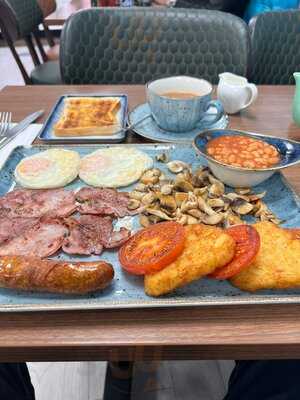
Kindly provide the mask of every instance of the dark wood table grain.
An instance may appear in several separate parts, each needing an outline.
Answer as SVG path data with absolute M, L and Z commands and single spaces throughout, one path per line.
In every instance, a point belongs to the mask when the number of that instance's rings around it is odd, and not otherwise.
M 45 22 L 47 26 L 62 26 L 69 17 L 79 10 L 91 8 L 91 0 L 71 0 L 70 2 L 59 7 L 52 13 L 46 17 L 44 22 Z
M 0 313 L 0 361 L 126 360 L 181 359 L 247 359 L 300 358 L 300 305 L 272 305 L 212 307 L 130 310 L 36 312 L 30 313 Z M 0 110 L 13 112 L 13 120 L 17 122 L 33 111 L 43 108 L 47 111 L 39 122 L 43 121 L 59 96 L 65 93 L 126 93 L 129 97 L 130 109 L 145 100 L 144 86 L 28 86 L 26 87 L 6 87 L 0 93 Z M 260 86 L 258 101 L 248 110 L 230 118 L 230 128 L 249 130 L 300 140 L 300 129 L 293 124 L 291 113 L 291 105 L 294 88 L 286 86 Z M 300 193 L 300 166 L 287 170 L 286 175 L 296 190 Z M 130 134 L 127 141 L 131 143 L 142 141 L 137 136 Z

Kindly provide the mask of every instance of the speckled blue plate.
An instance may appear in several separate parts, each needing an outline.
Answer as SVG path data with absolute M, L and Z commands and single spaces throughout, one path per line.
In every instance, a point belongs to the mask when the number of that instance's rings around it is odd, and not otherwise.
M 211 123 L 211 122 L 215 116 L 215 108 L 208 111 L 204 121 L 196 127 L 197 128 L 187 132 L 181 133 L 172 132 L 161 129 L 156 123 L 154 119 L 150 117 L 137 125 L 131 129 L 141 136 L 156 142 L 166 142 L 170 143 L 187 142 L 192 142 L 201 131 L 207 129 L 222 129 L 227 127 L 228 123 L 228 117 L 225 113 L 222 118 L 217 123 Z M 148 103 L 145 103 L 138 106 L 129 113 L 128 120 L 130 125 L 136 123 L 147 115 L 151 115 L 150 107 Z
M 103 259 L 113 264 L 115 271 L 115 278 L 111 286 L 104 290 L 87 296 L 71 296 L 42 293 L 23 292 L 5 289 L 0 289 L 0 311 L 28 311 L 74 309 L 85 309 L 159 307 L 166 307 L 216 305 L 252 304 L 263 303 L 300 303 L 300 290 L 272 291 L 263 291 L 258 294 L 250 294 L 233 287 L 227 282 L 206 279 L 202 279 L 161 298 L 151 298 L 145 295 L 143 288 L 143 278 L 136 276 L 132 276 L 122 271 L 119 264 L 116 251 L 106 251 L 99 257 L 95 256 L 87 257 L 71 257 L 61 252 L 54 258 L 77 261 L 75 259 L 90 260 Z M 266 190 L 267 194 L 264 199 L 269 208 L 285 221 L 284 227 L 300 227 L 300 201 L 280 173 L 275 173 L 271 178 L 255 188 L 257 192 Z M 195 152 L 192 146 L 188 144 L 173 145 L 169 144 L 137 145 L 139 149 L 154 157 L 157 153 L 166 152 L 170 159 L 176 159 L 188 161 L 195 168 L 206 163 L 205 160 Z M 54 146 L 36 146 L 32 147 L 18 147 L 10 155 L 0 172 L 0 196 L 16 187 L 13 175 L 15 167 L 21 159 Z M 114 145 L 66 146 L 64 148 L 78 151 L 83 156 L 92 152 L 97 149 Z M 133 230 L 138 228 L 138 217 L 126 217 Z M 66 188 L 75 189 L 85 185 L 79 178 Z M 167 174 L 166 165 L 155 162 L 155 166 L 160 168 Z M 122 190 L 132 189 L 133 185 Z
M 118 143 L 124 140 L 126 136 L 126 130 L 125 130 L 127 119 L 127 113 L 128 101 L 126 95 L 108 94 L 95 93 L 89 94 L 83 94 L 80 93 L 76 94 L 69 94 L 60 97 L 54 106 L 40 132 L 38 138 L 45 143 L 51 144 L 66 143 L 70 144 L 73 143 L 81 144 L 88 143 Z M 119 98 L 121 106 L 117 114 L 117 117 L 120 123 L 121 129 L 120 131 L 110 135 L 83 136 L 61 137 L 55 135 L 53 128 L 58 121 L 63 111 L 65 99 L 73 97 L 92 97 L 96 98 L 111 97 L 115 97 Z

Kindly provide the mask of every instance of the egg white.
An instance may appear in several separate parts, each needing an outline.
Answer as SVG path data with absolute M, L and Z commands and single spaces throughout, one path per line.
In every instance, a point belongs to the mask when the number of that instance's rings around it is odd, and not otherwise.
M 99 187 L 122 187 L 130 185 L 139 179 L 144 171 L 152 167 L 153 165 L 153 159 L 146 154 L 134 148 L 120 147 L 110 147 L 112 148 L 100 149 L 90 154 L 81 159 L 79 175 L 84 182 L 92 186 Z
M 32 156 L 24 158 L 17 166 L 15 170 L 15 178 L 18 183 L 25 188 L 38 189 L 43 189 L 63 187 L 74 180 L 78 175 L 80 163 L 80 157 L 77 152 L 63 149 L 51 149 L 38 153 Z

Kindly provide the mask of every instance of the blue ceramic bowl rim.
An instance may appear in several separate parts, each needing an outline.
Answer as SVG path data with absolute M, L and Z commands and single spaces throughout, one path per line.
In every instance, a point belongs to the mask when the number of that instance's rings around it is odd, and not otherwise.
M 259 169 L 255 168 L 254 169 L 241 167 L 232 166 L 221 162 L 213 158 L 205 153 L 197 146 L 196 142 L 198 137 L 211 134 L 217 130 L 215 129 L 209 129 L 200 133 L 195 137 L 193 142 L 193 146 L 203 157 L 212 162 L 220 165 L 228 169 L 235 171 L 248 172 L 248 173 L 252 172 L 261 173 L 269 171 L 275 171 L 283 169 L 300 163 L 300 158 L 296 161 L 289 163 L 285 165 L 280 165 L 268 168 Z M 290 139 L 286 139 L 275 136 L 256 133 L 232 129 L 224 129 L 230 136 L 230 132 L 235 132 L 241 134 L 242 136 L 246 136 L 258 138 L 263 138 L 261 137 L 269 138 L 277 140 L 281 140 L 300 145 L 300 142 Z M 222 131 L 222 129 L 218 129 L 218 131 Z
M 150 85 L 155 82 L 166 79 L 175 78 L 190 78 L 202 81 L 204 81 L 209 84 L 210 88 L 210 90 L 207 94 L 199 96 L 194 97 L 189 99 L 184 99 L 184 101 L 192 102 L 196 99 L 211 95 L 213 90 L 213 88 L 212 84 L 208 81 L 204 79 L 190 76 L 186 75 L 175 75 L 173 76 L 169 76 L 163 77 L 156 79 L 150 81 L 145 84 L 146 88 L 146 91 L 148 91 L 162 98 L 170 100 L 171 102 L 175 102 L 182 101 L 182 99 L 178 99 L 172 98 L 159 94 L 152 89 L 149 88 L 149 84 Z

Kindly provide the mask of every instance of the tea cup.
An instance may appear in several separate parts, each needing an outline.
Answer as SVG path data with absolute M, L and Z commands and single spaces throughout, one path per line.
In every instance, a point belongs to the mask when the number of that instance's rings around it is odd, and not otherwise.
M 213 88 L 209 82 L 203 79 L 185 76 L 176 76 L 159 79 L 146 84 L 146 92 L 147 98 L 151 111 L 153 117 L 158 126 L 164 130 L 175 132 L 182 132 L 189 131 L 197 127 L 201 128 L 207 119 L 211 125 L 220 120 L 224 114 L 222 104 L 216 100 L 212 100 L 211 96 Z M 211 108 L 215 108 L 216 112 L 215 117 L 208 116 L 207 111 Z

